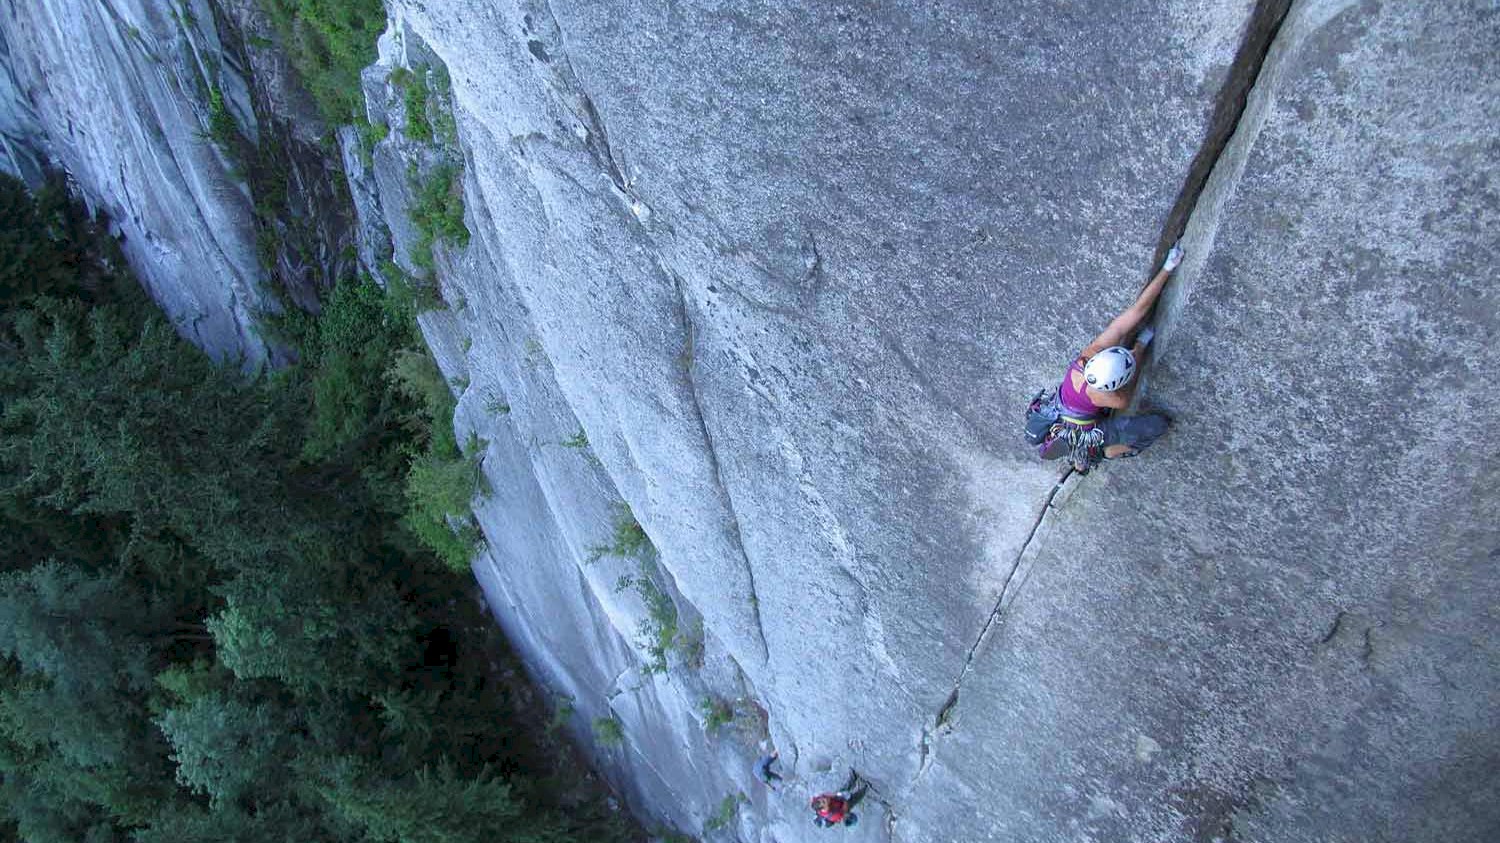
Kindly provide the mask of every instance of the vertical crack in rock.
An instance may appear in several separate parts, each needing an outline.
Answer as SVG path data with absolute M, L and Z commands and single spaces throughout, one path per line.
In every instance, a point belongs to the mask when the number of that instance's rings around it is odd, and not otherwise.
M 628 690 L 620 685 L 621 679 L 635 668 L 628 666 L 619 671 L 616 675 L 606 687 L 605 701 L 607 706 L 612 708 L 614 699 Z
M 1330 627 L 1324 635 L 1320 637 L 1318 644 L 1328 644 L 1339 634 L 1346 619 L 1348 613 L 1343 610 L 1339 610 L 1336 614 Z
M 1277 86 L 1292 53 L 1311 35 L 1358 0 L 1260 0 L 1218 101 L 1212 125 L 1167 222 L 1158 246 L 1158 264 L 1170 244 L 1181 237 L 1187 253 L 1174 281 L 1167 285 L 1157 307 L 1156 323 L 1160 331 L 1158 355 L 1166 355 L 1172 327 L 1183 307 L 1194 275 L 1212 246 L 1224 207 L 1242 176 L 1250 151 L 1263 126 Z M 1137 393 L 1138 399 L 1149 390 L 1149 368 Z
M 607 130 L 599 113 L 590 96 L 580 90 L 578 94 L 582 110 L 590 131 L 590 138 L 587 142 L 596 159 L 617 189 L 624 193 L 629 193 L 630 183 L 624 169 L 616 159 L 615 153 L 609 142 Z
M 811 301 L 815 302 L 820 298 L 827 279 L 827 274 L 824 269 L 822 255 L 818 247 L 816 237 L 809 231 L 806 236 L 807 248 L 810 255 L 805 271 L 797 283 L 796 288 L 806 290 Z
M 676 273 L 663 266 L 662 270 L 670 277 L 676 289 L 679 316 L 684 332 L 684 343 L 681 361 L 701 433 L 704 439 L 709 460 L 716 480 L 724 496 L 729 516 L 729 530 L 746 570 L 750 591 L 749 601 L 763 661 L 769 661 L 769 651 L 765 636 L 753 566 L 748 556 L 731 490 L 724 475 L 713 436 L 708 425 L 696 372 L 698 362 L 696 354 L 696 325 L 683 279 Z
M 1216 100 L 1208 131 L 1189 168 L 1188 174 L 1166 220 L 1152 266 L 1159 266 L 1170 246 L 1181 236 L 1220 157 L 1236 131 L 1245 112 L 1251 91 L 1259 77 L 1267 56 L 1292 6 L 1293 0 L 1257 0 L 1240 45 Z
M 1048 492 L 1033 523 L 1002 584 L 992 609 L 965 656 L 964 663 L 949 695 L 935 716 L 932 725 L 924 728 L 919 745 L 919 759 L 918 770 L 912 781 L 913 785 L 927 772 L 933 760 L 933 749 L 937 737 L 946 732 L 959 701 L 963 683 L 972 670 L 975 658 L 980 648 L 1000 621 L 1005 610 L 1013 601 L 1012 586 L 1019 587 L 1016 575 L 1048 514 L 1052 510 L 1055 497 L 1075 471 L 1069 466 Z
M 1178 237 L 1192 241 L 1188 246 L 1189 260 L 1201 261 L 1203 252 L 1211 245 L 1223 204 L 1242 174 L 1246 155 L 1260 130 L 1288 53 L 1356 0 L 1259 0 L 1247 25 L 1244 38 L 1216 103 L 1212 122 L 1161 234 L 1156 263 Z M 915 785 L 932 765 L 936 737 L 947 732 L 965 679 L 981 646 L 1014 599 L 1012 584 L 1057 495 L 1072 472 L 1071 468 L 1053 485 L 1001 588 L 995 606 L 967 654 L 958 680 L 930 726 L 924 728 L 919 747 L 919 766 L 911 784 Z M 1182 306 L 1177 283 L 1168 286 L 1159 323 L 1169 323 Z M 1369 629 L 1364 632 L 1362 659 L 1367 663 L 1374 650 Z M 1324 641 L 1339 633 L 1344 616 L 1340 612 Z
M 584 87 L 563 41 L 563 30 L 554 10 L 548 0 L 542 0 L 538 5 L 545 13 L 555 48 L 549 56 L 545 45 L 530 48 L 533 54 L 550 65 L 557 77 L 557 87 L 570 109 L 583 125 L 585 133 L 582 142 L 613 185 L 630 202 L 638 220 L 645 220 L 639 201 L 633 191 L 623 154 L 617 154 L 612 145 L 602 116 Z M 696 328 L 683 280 L 662 261 L 660 250 L 648 232 L 642 238 L 654 255 L 661 270 L 675 285 L 680 320 L 684 331 L 683 366 L 693 405 L 714 477 L 724 496 L 732 539 L 744 564 L 750 591 L 749 600 L 762 660 L 769 661 L 769 651 L 765 636 L 753 566 L 749 559 L 731 491 L 724 475 L 715 443 L 704 412 L 702 396 L 696 375 L 696 356 L 694 350 Z M 814 278 L 821 273 L 821 256 L 816 254 L 810 271 Z
M 587 136 L 582 140 L 601 168 L 619 191 L 628 195 L 630 191 L 630 182 L 627 172 L 610 144 L 608 132 L 601 116 L 592 99 L 585 90 L 571 60 L 569 52 L 563 43 L 563 30 L 549 1 L 542 0 L 540 7 L 544 10 L 556 41 L 555 58 L 543 58 L 546 54 L 544 45 L 539 55 L 537 48 L 532 48 L 533 54 L 550 65 L 558 77 L 559 87 L 571 94 L 570 108 L 583 125 Z

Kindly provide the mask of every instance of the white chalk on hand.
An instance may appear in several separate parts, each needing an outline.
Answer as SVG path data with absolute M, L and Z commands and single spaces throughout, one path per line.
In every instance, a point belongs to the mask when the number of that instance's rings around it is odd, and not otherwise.
M 1165 272 L 1170 272 L 1176 269 L 1180 264 L 1184 256 L 1184 252 L 1179 241 L 1173 245 L 1166 256 L 1161 270 Z

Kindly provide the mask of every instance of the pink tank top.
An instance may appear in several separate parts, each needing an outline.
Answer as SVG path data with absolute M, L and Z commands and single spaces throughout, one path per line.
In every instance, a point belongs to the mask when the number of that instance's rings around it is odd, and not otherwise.
M 1093 403 L 1086 393 L 1087 385 L 1075 389 L 1071 375 L 1075 371 L 1083 373 L 1083 366 L 1081 360 L 1075 359 L 1068 369 L 1058 390 L 1058 400 L 1066 416 L 1083 419 L 1096 418 L 1104 414 L 1104 410 Z

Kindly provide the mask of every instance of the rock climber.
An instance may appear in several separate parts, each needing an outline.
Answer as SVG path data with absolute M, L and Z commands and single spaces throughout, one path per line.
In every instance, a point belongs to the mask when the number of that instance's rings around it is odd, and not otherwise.
M 855 771 L 851 771 L 849 778 L 843 787 L 836 792 L 817 795 L 811 799 L 811 808 L 815 812 L 814 825 L 827 828 L 840 825 L 851 826 L 856 825 L 858 818 L 852 809 L 864 796 L 868 787 Z
M 783 777 L 770 768 L 778 762 L 779 756 L 779 751 L 773 751 L 769 754 L 762 756 L 756 764 L 754 769 L 756 777 L 772 790 L 779 790 Z
M 1166 431 L 1171 420 L 1164 414 L 1115 415 L 1113 411 L 1126 409 L 1130 403 L 1142 357 L 1154 334 L 1152 327 L 1140 328 L 1149 316 L 1169 277 L 1183 259 L 1181 244 L 1174 244 L 1160 269 L 1132 305 L 1123 312 L 1072 361 L 1054 397 L 1043 391 L 1033 402 L 1027 413 L 1027 439 L 1037 446 L 1042 459 L 1070 458 L 1075 469 L 1083 473 L 1103 459 L 1116 459 L 1136 456 Z M 1128 349 L 1124 344 L 1133 337 L 1135 342 Z

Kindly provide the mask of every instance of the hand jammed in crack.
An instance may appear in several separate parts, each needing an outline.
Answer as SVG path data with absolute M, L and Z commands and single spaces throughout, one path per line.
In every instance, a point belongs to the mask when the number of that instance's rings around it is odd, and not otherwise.
M 1051 404 L 1039 404 L 1036 400 L 1028 414 L 1028 427 L 1043 459 L 1070 458 L 1076 471 L 1085 472 L 1101 460 L 1136 456 L 1169 428 L 1170 419 L 1160 412 L 1118 417 L 1113 411 L 1127 409 L 1133 397 L 1141 358 L 1154 335 L 1154 329 L 1141 326 L 1148 319 L 1170 275 L 1180 263 L 1184 254 L 1180 244 L 1174 244 L 1160 269 L 1132 305 L 1113 320 L 1070 364 Z M 1032 429 L 1038 425 L 1046 425 L 1044 433 Z M 1134 337 L 1132 347 L 1124 347 Z

